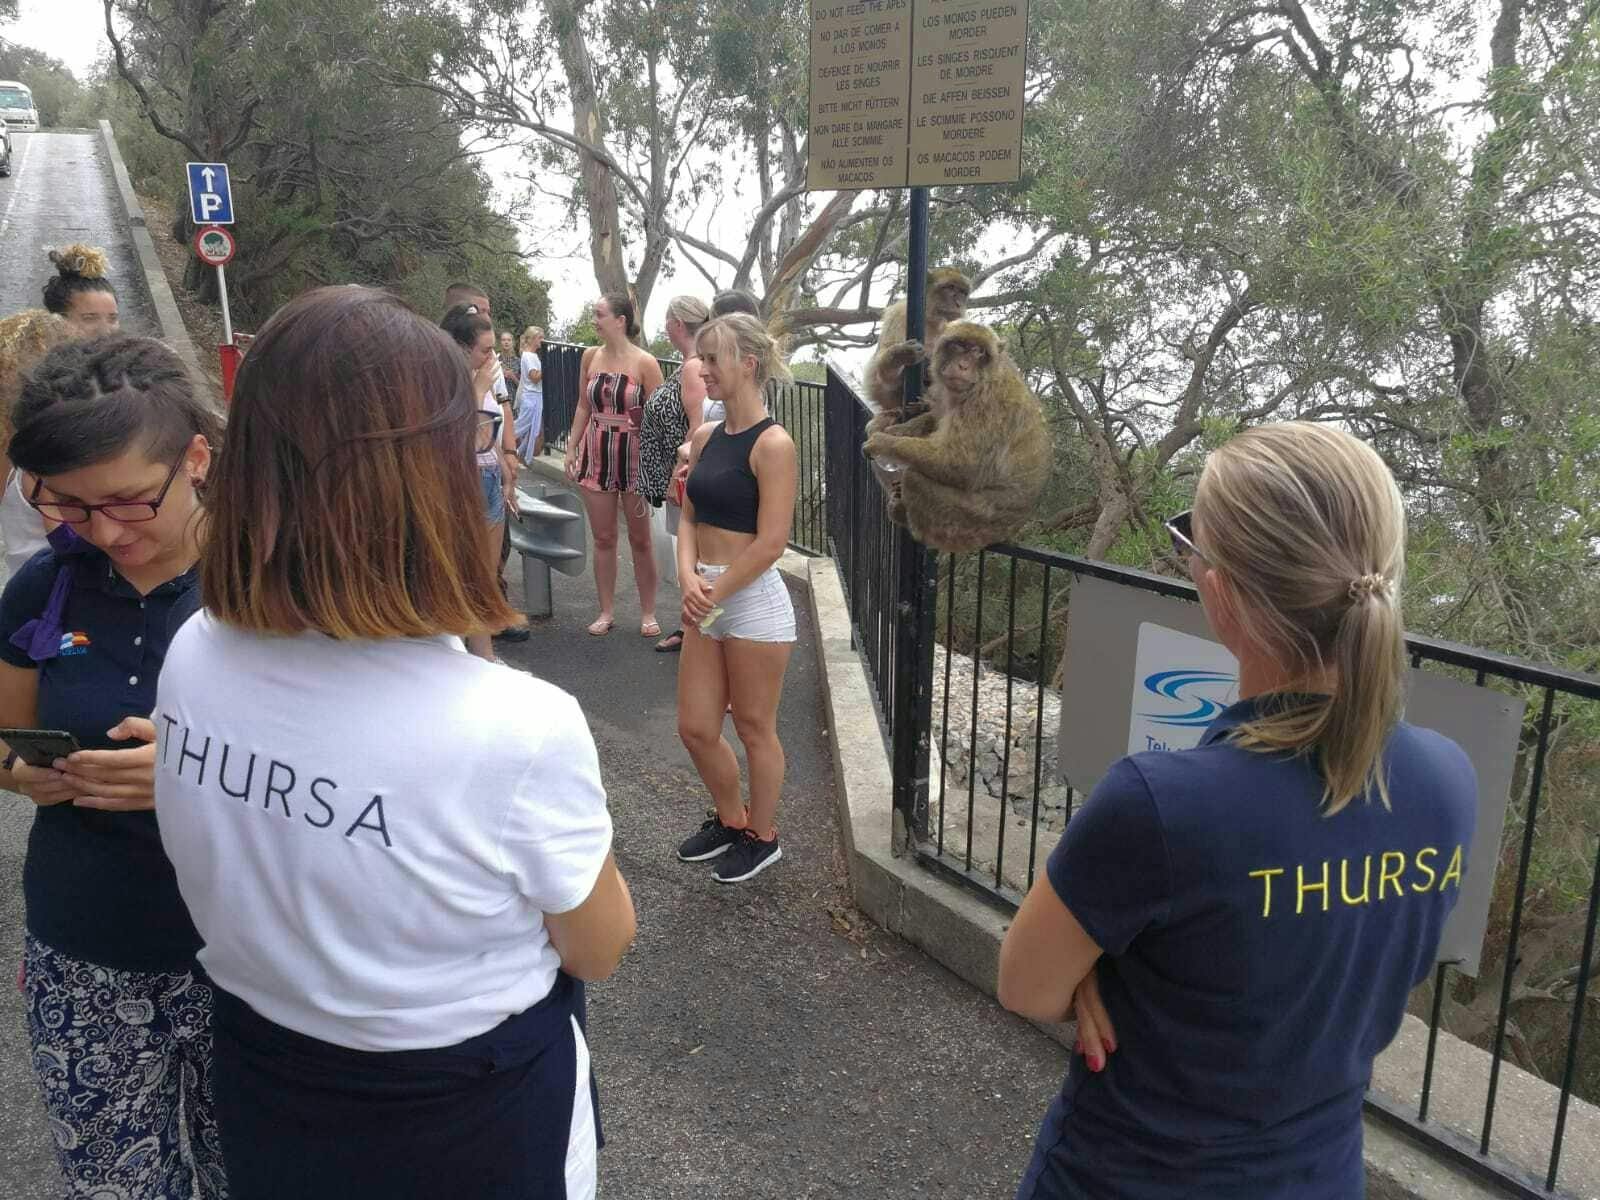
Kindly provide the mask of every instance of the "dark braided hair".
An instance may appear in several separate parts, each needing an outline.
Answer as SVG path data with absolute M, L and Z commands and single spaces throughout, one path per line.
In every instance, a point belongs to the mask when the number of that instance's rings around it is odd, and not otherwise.
M 104 251 L 81 244 L 75 244 L 58 251 L 51 250 L 47 256 L 58 272 L 46 282 L 43 288 L 43 304 L 47 310 L 58 315 L 66 315 L 75 296 L 86 292 L 104 292 L 116 297 L 115 288 L 107 277 L 108 264 Z
M 221 441 L 221 415 L 196 395 L 189 376 L 175 353 L 155 339 L 114 335 L 93 340 L 68 342 L 50 351 L 26 373 L 12 413 L 14 428 L 8 452 L 13 464 L 35 475 L 50 476 L 111 459 L 138 448 L 153 462 L 171 461 L 199 433 L 215 446 Z

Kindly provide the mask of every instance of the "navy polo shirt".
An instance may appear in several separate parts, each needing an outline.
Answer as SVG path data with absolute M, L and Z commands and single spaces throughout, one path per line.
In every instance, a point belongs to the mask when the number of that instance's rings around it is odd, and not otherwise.
M 127 716 L 149 717 L 155 706 L 157 681 L 170 639 L 175 611 L 196 593 L 196 573 L 193 569 L 141 596 L 98 550 L 60 560 L 47 548 L 28 561 L 0 595 L 0 659 L 16 667 L 39 669 L 37 719 L 40 728 L 70 730 L 84 749 L 133 748 L 138 742 L 113 742 L 105 734 Z M 174 872 L 162 849 L 154 811 L 112 813 L 66 804 L 37 807 L 28 843 L 23 876 L 27 929 L 36 939 L 72 957 L 115 969 L 157 972 L 188 970 L 201 941 L 179 895 Z M 45 609 L 58 569 L 75 572 L 64 615 L 61 654 L 37 664 L 10 641 L 11 635 Z
M 1475 817 L 1476 775 L 1461 748 L 1432 731 L 1401 723 L 1388 742 L 1385 759 L 1392 809 L 1357 799 L 1331 818 L 1320 811 L 1323 782 L 1309 759 L 1242 750 L 1227 735 L 1259 712 L 1256 699 L 1226 709 L 1191 751 L 1140 753 L 1117 762 L 1070 822 L 1048 865 L 1048 878 L 1063 902 L 1103 951 L 1098 978 L 1119 1047 L 1096 1074 L 1078 1056 L 1046 1117 L 1018 1199 L 1117 1197 L 1121 1200 L 1248 1196 L 1256 1200 L 1342 1200 L 1362 1194 L 1361 1106 L 1374 1058 L 1397 1033 L 1410 989 L 1431 972 L 1444 921 L 1458 898 Z

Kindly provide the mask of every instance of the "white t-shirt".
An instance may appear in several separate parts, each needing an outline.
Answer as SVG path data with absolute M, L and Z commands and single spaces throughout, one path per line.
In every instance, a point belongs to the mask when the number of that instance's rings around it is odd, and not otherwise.
M 12 469 L 9 480 L 0 496 L 0 532 L 5 542 L 5 560 L 9 577 L 14 574 L 30 559 L 48 545 L 43 519 L 27 502 L 20 487 L 21 472 Z
M 158 687 L 156 801 L 163 843 L 204 944 L 198 958 L 215 982 L 274 1023 L 333 1044 L 377 1051 L 449 1046 L 474 1036 L 540 1001 L 552 988 L 559 962 L 541 914 L 569 912 L 590 895 L 611 846 L 612 829 L 591 734 L 575 698 L 545 681 L 468 655 L 457 637 L 339 642 L 319 634 L 273 637 L 241 632 L 202 612 L 187 621 L 171 642 Z
M 521 353 L 520 362 L 521 371 L 519 389 L 519 402 L 526 403 L 530 398 L 542 403 L 542 371 L 541 360 L 538 354 L 530 351 Z M 535 372 L 541 372 L 540 378 L 536 380 L 530 377 Z
M 480 413 L 503 417 L 502 403 L 505 392 L 503 378 L 497 376 L 497 386 L 484 394 L 480 401 Z M 477 452 L 477 460 L 480 468 L 495 468 L 503 465 L 500 455 L 500 446 L 504 443 L 503 427 L 494 444 L 489 450 Z

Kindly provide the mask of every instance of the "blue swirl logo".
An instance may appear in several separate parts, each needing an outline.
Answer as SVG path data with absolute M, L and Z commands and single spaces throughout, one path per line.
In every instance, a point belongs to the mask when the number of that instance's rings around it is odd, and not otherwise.
M 1146 691 L 1162 699 L 1190 706 L 1186 711 L 1175 713 L 1140 713 L 1141 717 L 1157 724 L 1187 728 L 1208 726 L 1223 712 L 1226 705 L 1200 693 L 1217 685 L 1231 686 L 1236 683 L 1236 676 L 1207 670 L 1184 669 L 1158 672 L 1147 677 L 1143 684 Z

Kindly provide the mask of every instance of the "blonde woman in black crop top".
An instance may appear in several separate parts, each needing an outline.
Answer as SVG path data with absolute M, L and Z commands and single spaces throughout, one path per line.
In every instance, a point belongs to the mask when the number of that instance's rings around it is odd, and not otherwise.
M 793 440 L 766 412 L 763 388 L 769 378 L 788 376 L 776 346 L 757 319 L 736 313 L 703 326 L 696 339 L 709 398 L 725 404 L 726 420 L 701 426 L 691 438 L 689 483 L 677 540 L 685 635 L 680 663 L 678 706 L 680 735 L 710 793 L 715 809 L 677 851 L 683 861 L 719 860 L 713 878 L 734 884 L 750 878 L 780 858 L 775 818 L 786 766 L 776 721 L 784 675 L 795 638 L 794 610 L 775 565 L 787 545 L 796 492 L 797 464 Z M 745 748 L 750 770 L 748 809 L 742 801 L 738 762 L 721 729 L 730 701 L 735 728 Z

